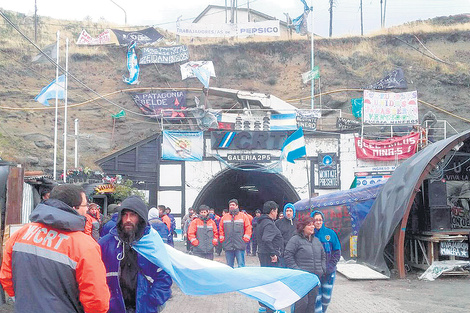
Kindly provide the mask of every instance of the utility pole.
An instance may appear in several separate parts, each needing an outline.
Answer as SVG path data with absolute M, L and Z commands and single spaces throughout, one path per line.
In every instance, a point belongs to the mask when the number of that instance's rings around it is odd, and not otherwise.
M 330 14 L 330 18 L 329 33 L 329 37 L 332 37 L 332 33 L 333 17 L 333 12 L 334 0 L 329 0 L 330 2 L 330 6 L 329 10 Z
M 363 36 L 363 2 L 364 1 L 360 0 L 360 7 L 361 23 L 361 36 Z
M 381 28 L 383 28 L 383 0 L 380 0 L 380 14 Z
M 247 10 L 248 18 L 248 22 L 250 22 L 250 4 L 249 0 L 247 2 Z
M 386 14 L 387 0 L 384 0 L 384 7 L 383 18 L 382 27 L 385 27 Z
M 34 21 L 35 35 L 34 39 L 35 37 L 35 43 L 37 43 L 37 19 L 38 21 L 37 16 L 37 0 L 35 0 L 35 8 Z
M 124 12 L 125 18 L 125 25 L 127 25 L 127 14 L 125 10 L 123 9 L 125 8 L 123 8 L 114 1 L 113 0 L 109 0 L 118 7 Z

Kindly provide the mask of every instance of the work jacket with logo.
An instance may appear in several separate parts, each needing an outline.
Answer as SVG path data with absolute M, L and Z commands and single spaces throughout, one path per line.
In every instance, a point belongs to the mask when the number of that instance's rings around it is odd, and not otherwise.
M 6 242 L 0 276 L 0 281 L 4 289 L 11 297 L 15 296 L 15 312 L 108 312 L 110 295 L 106 282 L 106 272 L 102 261 L 100 248 L 93 238 L 84 233 L 85 217 L 81 216 L 72 208 L 57 199 L 49 199 L 37 206 L 30 216 L 31 223 L 27 224 L 13 234 L 10 239 Z
M 190 224 L 188 231 L 188 238 L 193 246 L 193 251 L 196 253 L 208 253 L 213 252 L 213 247 L 217 245 L 218 241 L 218 235 L 217 226 L 214 220 L 208 218 L 205 220 L 201 218 L 195 218 Z
M 247 216 L 243 212 L 239 212 L 239 213 L 235 215 L 230 214 L 225 214 L 221 219 L 219 226 L 219 240 L 223 243 L 223 247 L 225 251 L 241 250 L 246 250 L 246 243 L 250 241 L 250 238 L 252 234 L 251 224 Z

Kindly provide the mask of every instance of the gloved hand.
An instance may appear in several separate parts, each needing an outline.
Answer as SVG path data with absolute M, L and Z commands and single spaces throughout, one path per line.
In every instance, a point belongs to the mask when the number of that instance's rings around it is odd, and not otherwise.
M 217 239 L 213 239 L 212 242 L 213 245 L 216 246 L 218 245 L 218 240 Z
M 195 239 L 195 240 L 191 242 L 193 246 L 198 246 L 199 244 L 199 240 Z

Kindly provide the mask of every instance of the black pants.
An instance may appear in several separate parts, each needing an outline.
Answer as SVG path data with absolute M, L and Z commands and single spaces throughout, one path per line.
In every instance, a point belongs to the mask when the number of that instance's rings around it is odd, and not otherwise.
M 211 260 L 215 259 L 214 258 L 214 254 L 213 252 L 205 253 L 193 251 L 193 255 L 195 255 L 199 257 Z
M 278 267 L 278 262 L 271 262 L 271 258 L 270 254 L 264 253 L 258 253 L 258 257 L 260 262 L 260 266 L 265 267 Z M 266 308 L 266 311 L 267 313 L 271 313 L 276 312 L 264 304 L 261 302 L 259 302 L 259 305 Z
M 309 293 L 299 300 L 294 304 L 295 309 L 294 309 L 293 313 L 314 313 L 315 311 L 315 305 L 316 299 L 318 292 L 318 286 L 314 288 L 309 292 Z

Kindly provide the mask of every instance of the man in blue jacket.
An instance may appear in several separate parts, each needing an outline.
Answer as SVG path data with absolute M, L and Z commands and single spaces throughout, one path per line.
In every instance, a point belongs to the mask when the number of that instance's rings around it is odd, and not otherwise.
M 332 291 L 336 275 L 336 265 L 340 259 L 341 255 L 341 247 L 339 239 L 334 230 L 327 228 L 324 224 L 324 214 L 320 211 L 313 211 L 310 216 L 314 218 L 315 236 L 319 239 L 322 244 L 326 254 L 326 274 L 319 278 L 320 280 L 320 286 L 317 298 L 315 311 L 325 313 L 331 300 Z
M 108 234 L 99 240 L 102 251 L 102 259 L 105 265 L 107 274 L 107 282 L 111 295 L 110 304 L 108 313 L 156 313 L 161 311 L 165 303 L 171 296 L 172 279 L 167 273 L 135 251 L 132 246 L 151 230 L 147 224 L 148 208 L 139 196 L 130 196 L 121 203 L 119 211 L 118 223 Z

